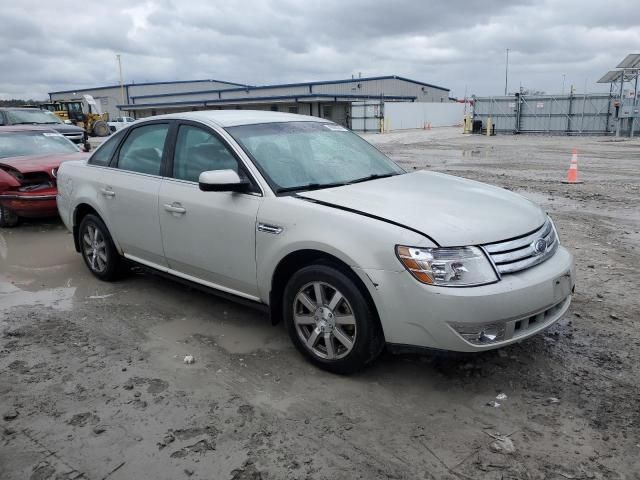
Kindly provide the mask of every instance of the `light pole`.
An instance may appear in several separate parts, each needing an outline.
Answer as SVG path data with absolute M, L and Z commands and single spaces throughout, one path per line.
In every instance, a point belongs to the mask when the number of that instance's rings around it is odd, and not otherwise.
M 507 96 L 508 88 L 508 76 L 509 56 L 509 48 L 507 48 L 506 51 L 506 57 L 505 76 L 505 84 L 504 95 Z
M 121 59 L 120 53 L 116 55 L 117 58 L 119 70 L 119 75 L 121 94 L 121 103 L 125 105 L 124 92 L 124 88 L 122 72 Z

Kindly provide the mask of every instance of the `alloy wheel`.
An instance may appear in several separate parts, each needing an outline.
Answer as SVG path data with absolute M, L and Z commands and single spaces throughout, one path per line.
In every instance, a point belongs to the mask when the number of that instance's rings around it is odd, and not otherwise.
M 293 304 L 293 321 L 298 335 L 307 349 L 316 356 L 323 359 L 332 360 L 343 358 L 351 352 L 355 344 L 357 331 L 356 320 L 353 310 L 347 299 L 338 289 L 327 283 L 318 281 L 306 284 L 296 294 Z
M 98 227 L 90 223 L 85 230 L 82 237 L 83 243 L 83 251 L 88 264 L 94 272 L 101 273 L 106 270 L 108 261 L 107 246 L 104 236 Z

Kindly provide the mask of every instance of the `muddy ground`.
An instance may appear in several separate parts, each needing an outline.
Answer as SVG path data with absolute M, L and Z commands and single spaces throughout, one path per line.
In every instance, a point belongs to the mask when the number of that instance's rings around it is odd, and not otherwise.
M 32 222 L 0 233 L 0 479 L 78 478 L 83 479 L 377 479 L 640 479 L 640 290 L 640 142 L 603 138 L 499 137 L 462 136 L 458 129 L 434 129 L 368 137 L 407 169 L 427 168 L 503 186 L 534 199 L 553 215 L 563 243 L 577 256 L 577 290 L 569 314 L 548 331 L 518 345 L 478 355 L 382 356 L 373 366 L 356 375 L 341 378 L 310 367 L 292 347 L 282 326 L 271 327 L 263 314 L 142 272 L 114 284 L 100 283 L 88 273 L 62 225 L 56 220 Z M 562 185 L 574 146 L 578 149 L 582 185 Z M 188 353 L 197 359 L 191 366 L 182 362 Z

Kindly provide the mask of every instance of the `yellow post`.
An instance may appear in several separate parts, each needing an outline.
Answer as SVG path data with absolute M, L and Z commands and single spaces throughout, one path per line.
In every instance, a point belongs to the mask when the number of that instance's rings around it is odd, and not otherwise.
M 490 115 L 487 120 L 487 124 L 486 133 L 487 136 L 491 136 L 492 132 L 492 118 Z
M 470 115 L 465 115 L 463 119 L 463 134 L 467 134 L 471 133 L 471 120 Z

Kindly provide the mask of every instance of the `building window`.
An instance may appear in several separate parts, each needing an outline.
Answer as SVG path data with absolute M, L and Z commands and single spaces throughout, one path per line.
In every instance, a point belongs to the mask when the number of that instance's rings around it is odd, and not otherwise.
M 271 105 L 270 110 L 276 112 L 278 111 L 278 106 L 276 105 Z
M 330 105 L 324 105 L 322 108 L 322 118 L 332 118 L 332 106 Z
M 297 114 L 298 114 L 299 111 L 298 106 L 289 106 L 288 109 L 288 113 Z

